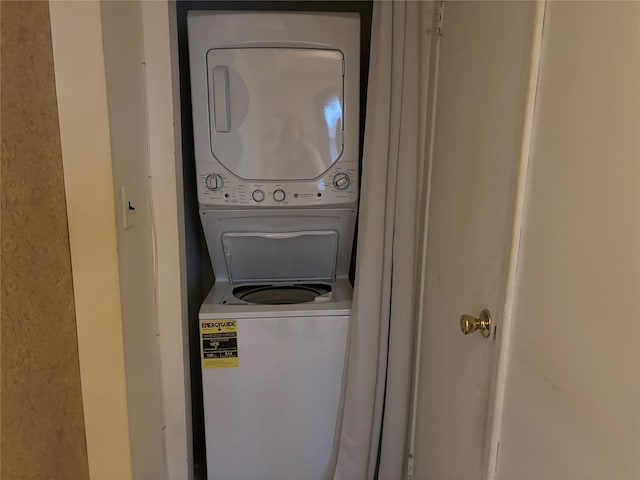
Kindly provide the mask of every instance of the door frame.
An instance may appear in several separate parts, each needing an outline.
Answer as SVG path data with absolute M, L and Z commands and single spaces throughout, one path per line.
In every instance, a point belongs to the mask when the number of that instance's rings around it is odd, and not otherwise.
M 505 300 L 502 316 L 503 320 L 497 340 L 499 344 L 492 368 L 493 373 L 490 394 L 490 410 L 488 414 L 488 426 L 485 444 L 486 472 L 486 480 L 495 480 L 498 468 L 500 436 L 502 425 L 502 413 L 505 401 L 507 372 L 510 355 L 510 342 L 516 293 L 518 262 L 524 219 L 527 179 L 532 144 L 533 124 L 540 64 L 546 0 L 536 0 L 533 23 L 532 43 L 523 127 L 516 190 L 516 200 L 512 223 L 511 244 Z

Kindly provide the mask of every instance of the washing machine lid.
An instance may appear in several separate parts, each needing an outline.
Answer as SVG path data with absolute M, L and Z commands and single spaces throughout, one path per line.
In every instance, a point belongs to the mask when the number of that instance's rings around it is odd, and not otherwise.
M 222 235 L 222 247 L 230 283 L 247 282 L 274 281 L 334 281 L 335 275 L 338 241 L 338 231 L 295 231 L 274 233 L 260 232 L 230 232 Z
M 343 153 L 344 57 L 341 51 L 328 49 L 271 47 L 217 48 L 208 50 L 206 57 L 209 95 L 210 145 L 214 157 L 236 176 L 249 180 L 310 180 L 318 177 L 328 170 Z

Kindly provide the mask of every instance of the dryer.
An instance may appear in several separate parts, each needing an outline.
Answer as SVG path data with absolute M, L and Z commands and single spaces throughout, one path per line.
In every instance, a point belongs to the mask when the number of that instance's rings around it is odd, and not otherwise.
M 199 318 L 208 480 L 320 480 L 331 476 L 336 458 L 352 292 L 348 277 L 355 227 L 358 195 L 359 117 L 359 17 L 354 14 L 223 12 L 190 12 L 188 18 L 189 47 L 198 199 L 202 225 L 216 281 L 200 309 Z
M 356 205 L 358 191 L 359 112 L 359 19 L 357 14 L 204 12 L 189 12 L 188 25 L 194 141 L 199 204 L 201 209 L 239 206 L 252 208 L 347 205 Z

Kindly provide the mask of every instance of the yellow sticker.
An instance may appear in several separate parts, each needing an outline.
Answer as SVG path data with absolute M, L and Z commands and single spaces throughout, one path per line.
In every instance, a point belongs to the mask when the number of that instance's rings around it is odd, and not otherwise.
M 201 348 L 202 360 L 203 369 L 228 368 L 239 367 L 237 332 L 237 322 L 233 319 L 219 319 L 217 320 L 200 320 L 200 327 Z

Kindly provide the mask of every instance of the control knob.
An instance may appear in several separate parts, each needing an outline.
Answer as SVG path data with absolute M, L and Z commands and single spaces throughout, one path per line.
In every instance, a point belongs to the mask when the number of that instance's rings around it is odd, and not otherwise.
M 348 188 L 350 184 L 350 178 L 348 174 L 343 172 L 340 172 L 335 175 L 333 179 L 333 184 L 336 189 L 340 190 L 344 190 Z
M 223 186 L 223 179 L 221 175 L 217 174 L 210 174 L 205 178 L 206 187 L 211 191 L 217 192 L 221 190 Z
M 264 201 L 265 197 L 265 195 L 263 191 L 258 189 L 252 192 L 252 196 L 253 200 L 259 203 Z
M 273 197 L 275 201 L 280 202 L 284 201 L 284 200 L 286 197 L 284 190 L 280 189 L 276 189 L 273 193 Z

